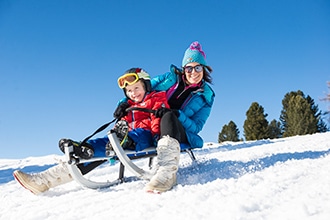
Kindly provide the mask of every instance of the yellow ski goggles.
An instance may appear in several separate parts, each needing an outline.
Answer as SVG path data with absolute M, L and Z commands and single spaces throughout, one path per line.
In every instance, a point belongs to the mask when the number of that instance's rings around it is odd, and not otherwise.
M 131 85 L 135 83 L 139 80 L 139 78 L 138 74 L 134 73 L 128 73 L 118 78 L 118 85 L 120 88 L 124 88 L 128 85 Z

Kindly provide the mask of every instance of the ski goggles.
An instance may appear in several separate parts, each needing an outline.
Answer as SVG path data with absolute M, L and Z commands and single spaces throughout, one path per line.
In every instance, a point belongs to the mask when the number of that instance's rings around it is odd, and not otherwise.
M 192 67 L 194 66 L 185 66 L 184 69 L 186 73 L 192 73 L 193 69 L 194 70 L 197 72 L 202 72 L 203 70 L 203 66 L 201 65 L 195 65 L 197 66 Z
M 128 73 L 118 78 L 118 85 L 120 88 L 124 88 L 128 85 L 131 85 L 135 83 L 139 80 L 139 76 L 135 73 Z

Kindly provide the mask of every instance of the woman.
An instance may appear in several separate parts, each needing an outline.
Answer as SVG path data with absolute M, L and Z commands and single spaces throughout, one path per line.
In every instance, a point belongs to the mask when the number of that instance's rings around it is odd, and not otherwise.
M 150 182 L 146 185 L 145 190 L 149 192 L 156 191 L 163 192 L 171 189 L 176 182 L 176 174 L 178 169 L 180 149 L 179 143 L 188 143 L 193 148 L 201 148 L 203 145 L 203 140 L 198 134 L 202 129 L 210 113 L 214 101 L 215 93 L 208 84 L 213 82 L 210 75 L 212 68 L 206 64 L 206 57 L 199 42 L 193 42 L 185 52 L 182 62 L 182 71 L 172 64 L 169 72 L 154 78 L 151 82 L 153 90 L 162 91 L 166 91 L 169 105 L 171 109 L 164 108 L 158 109 L 155 116 L 161 117 L 160 132 L 160 139 L 157 145 L 157 167 L 156 174 L 151 178 Z

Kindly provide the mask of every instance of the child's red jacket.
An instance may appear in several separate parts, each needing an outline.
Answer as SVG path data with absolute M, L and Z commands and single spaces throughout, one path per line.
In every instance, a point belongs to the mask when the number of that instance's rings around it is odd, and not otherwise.
M 131 129 L 142 128 L 151 131 L 152 135 L 159 134 L 160 134 L 160 118 L 156 118 L 153 113 L 145 112 L 137 110 L 132 110 L 134 111 L 129 111 L 127 115 L 125 117 L 121 118 L 125 120 L 129 123 L 129 131 L 133 130 Z M 167 100 L 165 91 L 158 92 L 154 91 L 153 92 L 147 93 L 142 102 L 137 103 L 131 100 L 128 100 L 128 104 L 132 107 L 136 107 L 156 110 L 163 107 L 168 108 L 169 108 L 169 106 Z

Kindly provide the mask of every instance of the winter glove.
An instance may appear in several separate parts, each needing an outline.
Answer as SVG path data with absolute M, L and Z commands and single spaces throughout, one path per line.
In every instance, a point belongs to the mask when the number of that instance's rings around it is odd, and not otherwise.
M 178 117 L 179 115 L 179 111 L 177 110 L 166 108 L 162 107 L 164 108 L 157 109 L 155 112 L 155 117 L 160 118 L 162 118 L 165 113 L 166 115 L 166 113 L 171 111 L 172 112 Z
M 113 114 L 114 118 L 118 119 L 118 120 L 127 115 L 126 109 L 130 106 L 127 102 L 123 102 L 119 104 L 115 110 Z

